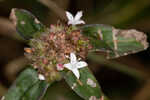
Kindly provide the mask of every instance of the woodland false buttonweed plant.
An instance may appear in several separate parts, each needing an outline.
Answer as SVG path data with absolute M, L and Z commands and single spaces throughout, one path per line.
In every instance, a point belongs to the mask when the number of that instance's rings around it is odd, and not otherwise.
M 17 32 L 27 41 L 30 47 L 24 49 L 25 51 L 25 56 L 29 59 L 30 65 L 27 69 L 20 74 L 15 83 L 8 91 L 8 93 L 4 96 L 4 100 L 38 100 L 44 95 L 47 88 L 53 83 L 62 79 L 65 79 L 66 82 L 71 88 L 74 91 L 81 97 L 86 100 L 109 100 L 102 92 L 99 84 L 89 69 L 86 60 L 87 56 L 89 52 L 93 53 L 96 51 L 102 52 L 102 56 L 106 56 L 108 58 L 114 58 L 133 53 L 141 51 L 148 47 L 147 38 L 143 32 L 139 32 L 135 30 L 121 30 L 110 26 L 98 24 L 92 25 L 77 25 L 86 23 L 81 19 L 82 15 L 82 11 L 77 12 L 74 18 L 70 12 L 66 11 L 66 16 L 68 20 L 67 24 L 60 23 L 55 25 L 50 25 L 50 28 L 47 28 L 42 24 L 29 12 L 25 10 L 19 9 L 13 9 L 10 17 L 16 27 Z

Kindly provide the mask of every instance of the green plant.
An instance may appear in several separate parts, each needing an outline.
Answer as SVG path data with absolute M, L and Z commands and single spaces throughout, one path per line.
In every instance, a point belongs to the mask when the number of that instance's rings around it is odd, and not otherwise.
M 45 93 L 47 88 L 56 81 L 60 81 L 60 80 L 64 79 L 72 89 L 74 91 L 81 97 L 86 100 L 109 100 L 103 93 L 99 84 L 90 70 L 87 66 L 89 65 L 84 61 L 87 57 L 88 53 L 102 52 L 102 55 L 108 58 L 115 58 L 137 52 L 147 49 L 148 45 L 146 36 L 143 32 L 139 32 L 135 30 L 125 30 L 117 29 L 111 26 L 103 25 L 99 24 L 91 25 L 83 25 L 77 26 L 77 24 L 86 24 L 83 20 L 79 19 L 82 17 L 82 12 L 78 12 L 74 18 L 68 11 L 66 14 L 69 20 L 67 24 L 59 23 L 55 25 L 50 25 L 50 28 L 45 27 L 42 23 L 29 12 L 25 10 L 21 9 L 12 9 L 11 15 L 10 17 L 16 27 L 17 32 L 24 38 L 30 47 L 25 49 L 25 56 L 29 59 L 30 63 L 24 71 L 20 75 L 12 86 L 8 91 L 8 93 L 2 98 L 5 100 L 38 100 L 42 98 Z

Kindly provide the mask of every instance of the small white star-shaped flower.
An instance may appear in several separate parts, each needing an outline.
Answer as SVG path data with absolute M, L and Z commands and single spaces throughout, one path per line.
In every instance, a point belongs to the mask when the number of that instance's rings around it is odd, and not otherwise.
M 45 79 L 44 75 L 40 74 L 38 76 L 39 80 L 45 80 Z
M 66 15 L 68 19 L 68 25 L 73 24 L 71 25 L 84 24 L 86 23 L 82 20 L 81 19 L 81 18 L 83 14 L 83 12 L 81 11 L 77 12 L 77 13 L 74 18 L 73 16 L 70 12 L 66 11 Z
M 70 63 L 64 64 L 64 67 L 72 71 L 75 76 L 79 79 L 80 77 L 79 70 L 78 69 L 82 68 L 87 66 L 87 63 L 83 61 L 78 61 L 75 54 L 74 53 L 70 53 Z

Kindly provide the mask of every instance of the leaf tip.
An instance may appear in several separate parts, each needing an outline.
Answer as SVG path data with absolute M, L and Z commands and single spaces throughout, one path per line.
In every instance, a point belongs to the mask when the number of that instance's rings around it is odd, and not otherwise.
M 10 19 L 15 26 L 17 25 L 17 18 L 15 14 L 15 13 L 17 9 L 18 8 L 13 8 L 11 11 L 10 15 Z
M 136 41 L 141 43 L 142 46 L 143 44 L 144 49 L 146 49 L 150 46 L 149 45 L 147 41 L 147 35 L 143 32 L 137 31 L 136 29 L 124 30 L 116 29 L 114 28 L 112 29 L 117 31 L 117 34 L 115 34 L 123 37 L 126 38 L 132 38 L 136 39 Z

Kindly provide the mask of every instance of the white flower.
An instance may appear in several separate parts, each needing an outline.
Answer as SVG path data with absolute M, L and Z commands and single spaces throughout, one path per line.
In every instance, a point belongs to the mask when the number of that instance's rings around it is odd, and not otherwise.
M 40 74 L 38 76 L 39 80 L 45 80 L 45 79 L 44 75 Z
M 84 21 L 79 18 L 81 18 L 83 14 L 82 11 L 77 12 L 77 13 L 74 18 L 73 16 L 70 12 L 66 11 L 66 15 L 68 19 L 68 25 L 73 24 L 71 25 L 84 24 L 86 23 Z
M 64 64 L 64 67 L 72 71 L 75 76 L 79 79 L 80 76 L 78 68 L 79 69 L 87 66 L 87 63 L 83 61 L 78 61 L 75 54 L 74 53 L 70 53 L 70 63 L 66 64 Z

